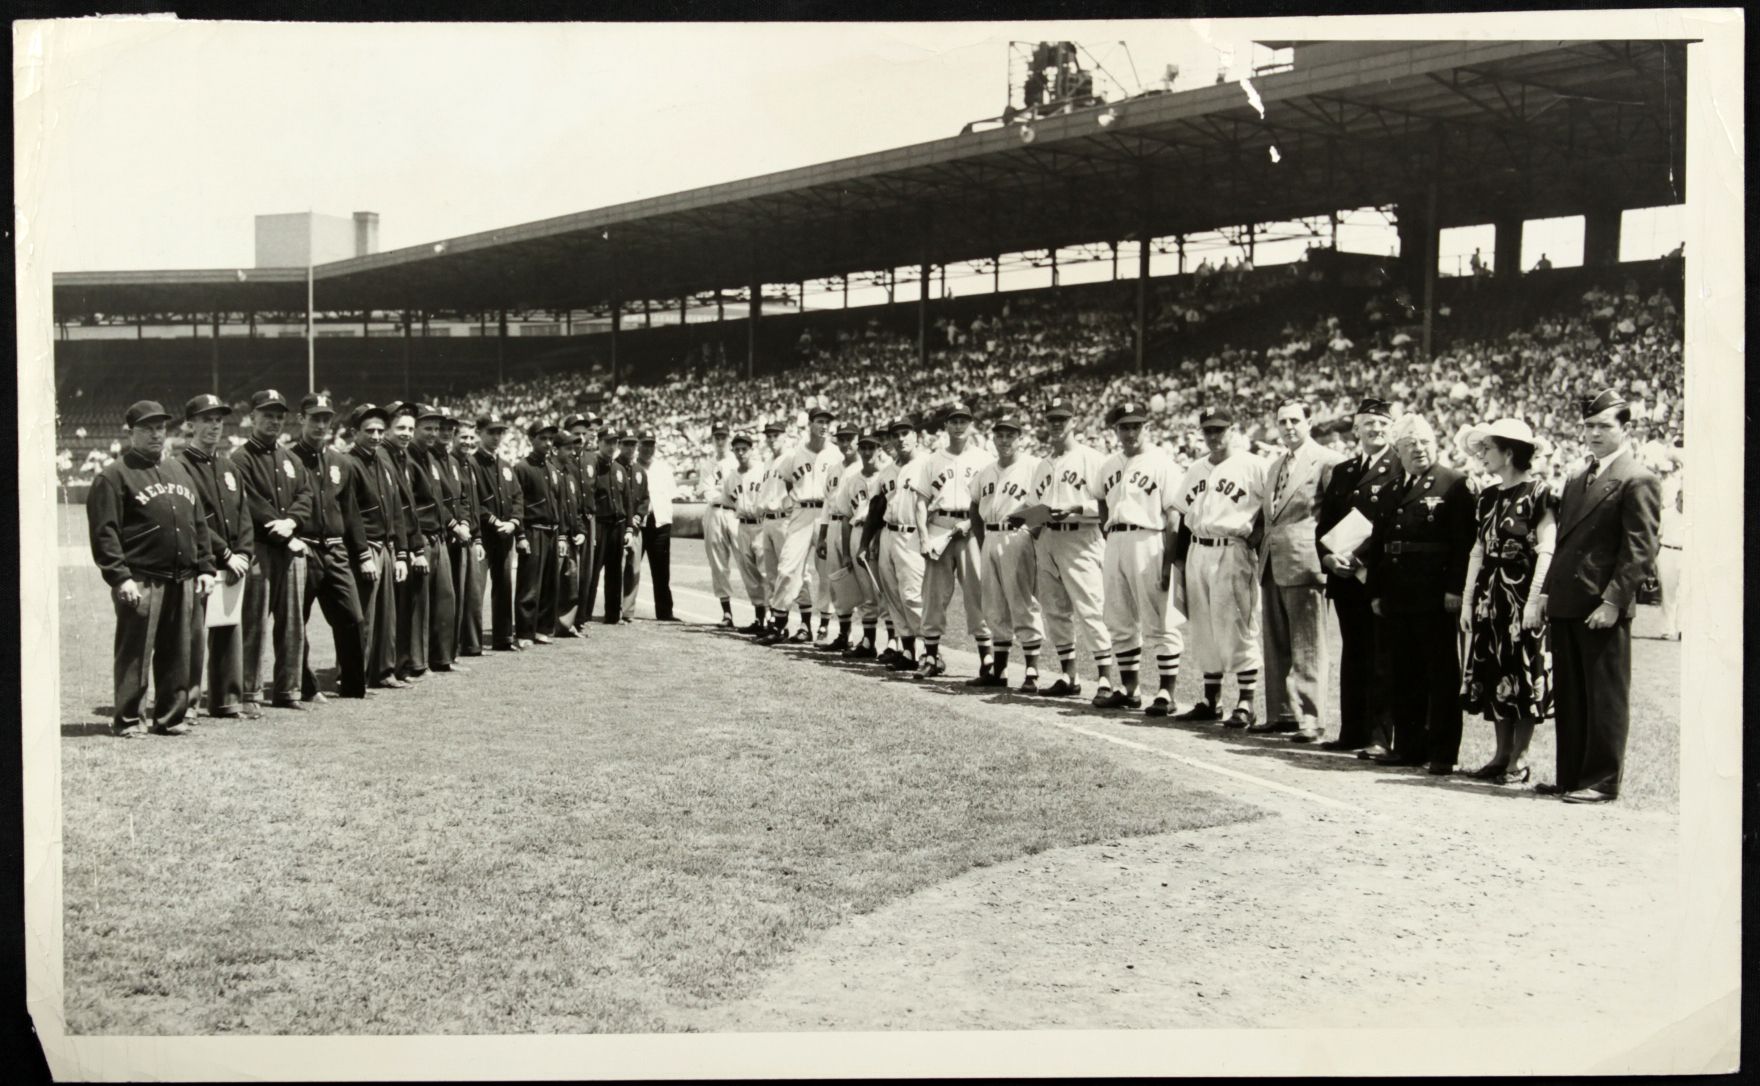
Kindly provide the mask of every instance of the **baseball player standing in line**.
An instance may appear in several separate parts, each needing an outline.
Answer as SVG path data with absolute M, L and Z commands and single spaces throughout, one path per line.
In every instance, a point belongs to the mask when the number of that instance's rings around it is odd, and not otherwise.
M 497 651 L 519 651 L 514 630 L 514 557 L 516 545 L 522 538 L 523 509 L 520 485 L 511 466 L 500 458 L 499 451 L 509 425 L 504 420 L 483 418 L 478 421 L 479 446 L 474 455 L 482 506 L 481 534 L 484 541 L 489 577 L 492 648 Z
M 1231 414 L 1214 408 L 1200 417 L 1200 428 L 1209 453 L 1189 466 L 1177 495 L 1184 516 L 1175 561 L 1182 561 L 1187 607 L 1192 619 L 1194 650 L 1203 673 L 1204 699 L 1177 718 L 1189 721 L 1217 720 L 1224 674 L 1232 670 L 1237 676 L 1238 699 L 1224 726 L 1237 729 L 1250 727 L 1256 720 L 1253 704 L 1261 662 L 1259 619 L 1257 541 L 1265 482 L 1265 462 L 1238 441 Z
M 459 656 L 483 656 L 482 633 L 482 606 L 487 573 L 486 562 L 487 554 L 483 539 L 483 498 L 474 459 L 479 442 L 475 418 L 459 418 L 456 424 L 451 453 L 456 463 L 460 494 L 460 509 L 470 521 L 471 541 L 461 551 L 461 560 L 455 571 L 459 609 Z
M 766 589 L 766 607 L 770 624 L 756 637 L 761 643 L 772 644 L 777 640 L 774 636 L 778 615 L 785 631 L 787 620 L 787 600 L 780 613 L 771 607 L 771 598 L 780 579 L 781 544 L 786 534 L 788 514 L 783 508 L 788 499 L 787 487 L 781 475 L 785 428 L 781 422 L 773 420 L 762 429 L 766 444 L 756 457 L 762 469 L 762 480 L 759 497 L 761 524 L 760 542 L 756 550 Z M 805 609 L 810 606 L 810 600 L 804 598 L 799 601 Z M 804 581 L 800 592 L 805 593 Z
M 788 641 L 787 618 L 790 600 L 798 604 L 801 622 L 792 639 L 796 643 L 812 642 L 813 590 L 808 581 L 808 566 L 817 534 L 814 527 L 824 509 L 827 472 L 842 458 L 827 440 L 827 432 L 835 416 L 829 409 L 822 406 L 810 409 L 808 439 L 777 457 L 773 464 L 774 477 L 767 490 L 767 513 L 766 536 L 772 571 L 770 606 L 773 626 L 771 633 L 758 640 L 766 645 Z M 779 482 L 783 493 L 775 491 Z
M 819 590 L 834 605 L 839 628 L 836 638 L 824 642 L 822 629 L 820 641 L 815 647 L 828 651 L 842 652 L 849 649 L 854 606 L 861 594 L 855 585 L 840 595 L 833 592 L 832 576 L 851 565 L 846 545 L 847 505 L 840 503 L 843 482 L 859 470 L 856 440 L 860 429 L 852 422 L 847 421 L 838 425 L 832 436 L 841 457 L 826 473 L 826 501 L 817 525 L 817 542 L 815 553 Z
M 527 456 L 513 467 L 520 487 L 520 501 L 523 514 L 521 537 L 515 546 L 519 555 L 517 571 L 516 636 L 522 647 L 551 643 L 557 626 L 558 594 L 561 582 L 560 568 L 569 543 L 562 535 L 557 507 L 562 488 L 560 472 L 551 459 L 553 452 L 551 437 L 557 429 L 554 424 L 534 423 L 527 429 L 531 448 Z
M 858 525 L 865 524 L 875 480 L 883 466 L 881 447 L 885 437 L 878 434 L 866 434 L 857 439 L 856 448 L 861 462 L 859 468 L 845 473 L 831 507 L 834 513 L 832 528 L 840 542 L 837 552 L 854 586 L 863 629 L 861 641 L 843 651 L 848 659 L 874 659 L 878 654 L 877 631 L 883 608 L 878 584 L 871 573 L 873 567 L 866 561 L 857 561 L 861 539 L 855 533 Z M 888 643 L 892 632 L 888 621 Z
M 184 418 L 193 426 L 192 438 L 179 453 L 179 459 L 202 496 L 210 550 L 217 572 L 217 583 L 236 584 L 249 574 L 254 537 L 244 494 L 228 454 L 219 450 L 224 426 L 231 409 L 215 395 L 203 393 L 187 401 Z M 191 699 L 202 685 L 204 655 L 207 662 L 207 716 L 259 718 L 260 711 L 243 704 L 243 629 L 237 624 L 205 628 L 205 614 L 198 617 L 190 679 Z
M 767 586 L 764 579 L 762 562 L 763 532 L 762 491 L 767 470 L 757 464 L 752 454 L 753 441 L 750 435 L 738 432 L 730 440 L 735 466 L 723 475 L 719 503 L 731 512 L 734 523 L 728 546 L 730 556 L 739 573 L 754 612 L 753 622 L 737 631 L 752 636 L 767 631 Z
M 945 673 L 946 667 L 938 648 L 945 628 L 947 608 L 957 584 L 961 591 L 967 626 L 977 645 L 980 658 L 979 676 L 989 675 L 992 667 L 991 632 L 984 612 L 980 551 L 972 537 L 973 478 L 994 459 L 971 443 L 972 412 L 966 404 L 956 400 L 942 413 L 947 446 L 927 456 L 922 478 L 926 488 L 917 495 L 927 512 L 923 552 L 925 559 L 924 586 L 924 654 L 916 677 L 927 678 Z
M 890 424 L 895 464 L 881 471 L 875 478 L 863 540 L 863 548 L 877 565 L 881 590 L 903 647 L 895 651 L 890 648 L 878 658 L 893 670 L 916 671 L 916 641 L 923 624 L 922 597 L 924 558 L 919 542 L 925 534 L 926 518 L 916 495 L 926 489 L 922 481 L 926 457 L 918 453 L 916 425 L 903 417 Z
M 1269 498 L 1263 507 L 1264 539 L 1258 560 L 1263 608 L 1264 655 L 1267 673 L 1266 720 L 1249 728 L 1252 733 L 1291 733 L 1291 742 L 1316 743 L 1323 733 L 1322 704 L 1328 657 L 1325 637 L 1323 576 L 1317 551 L 1314 513 L 1323 473 L 1343 457 L 1311 439 L 1307 404 L 1293 399 L 1278 406 L 1276 417 L 1285 451 L 1265 470 L 1272 481 Z
M 1042 643 L 1043 624 L 1037 593 L 1037 565 L 1035 542 L 1018 513 L 1031 501 L 1040 466 L 1037 458 L 1019 455 L 1020 422 L 1006 415 L 990 427 L 998 457 L 980 470 L 972 482 L 971 518 L 980 560 L 985 617 L 994 637 L 991 666 L 966 683 L 973 687 L 1005 687 L 1009 652 L 1017 641 L 1024 656 L 1025 674 L 1021 692 L 1037 693 L 1037 662 Z
M 1077 626 L 1084 635 L 1099 672 L 1098 690 L 1102 693 L 1118 684 L 1118 675 L 1103 609 L 1103 563 L 1104 543 L 1099 516 L 1103 455 L 1077 438 L 1073 409 L 1061 398 L 1052 399 L 1045 412 L 1047 457 L 1041 460 L 1033 491 L 1036 502 L 1049 508 L 1050 516 L 1034 538 L 1040 602 L 1062 675 L 1042 694 L 1055 697 L 1079 696 L 1082 691 L 1075 662 Z
M 728 475 L 738 470 L 737 461 L 729 449 L 730 429 L 724 421 L 712 423 L 711 436 L 714 451 L 700 459 L 697 465 L 698 497 L 706 503 L 703 518 L 703 539 L 712 588 L 720 604 L 722 616 L 719 625 L 727 629 L 734 626 L 731 605 L 731 580 L 734 538 L 738 529 L 737 515 L 722 495 L 723 485 Z
M 306 580 L 301 609 L 302 622 L 309 624 L 312 604 L 316 600 L 332 630 L 340 696 L 351 698 L 366 697 L 365 655 L 361 636 L 363 617 L 356 587 L 355 574 L 373 567 L 356 500 L 352 458 L 330 443 L 335 410 L 327 394 L 313 393 L 302 399 L 299 438 L 290 450 L 302 467 L 312 494 L 312 511 L 299 530 L 308 552 Z M 320 704 L 324 699 L 309 664 L 310 636 L 308 632 L 301 658 L 301 700 Z
M 247 705 L 260 702 L 263 641 L 273 619 L 273 661 L 271 706 L 302 711 L 307 707 L 299 700 L 302 662 L 304 658 L 304 623 L 301 613 L 305 591 L 307 550 L 299 536 L 310 516 L 313 498 L 310 486 L 290 452 L 278 442 L 289 410 L 286 400 L 276 389 L 266 389 L 253 394 L 251 415 L 252 437 L 230 456 L 245 492 L 255 535 L 252 568 L 246 582 L 244 606 L 244 699 Z
M 1138 686 L 1144 647 L 1155 652 L 1159 687 L 1145 714 L 1161 718 L 1171 714 L 1183 641 L 1180 627 L 1185 619 L 1170 597 L 1172 564 L 1177 542 L 1178 508 L 1178 470 L 1167 453 L 1145 440 L 1146 410 L 1133 401 L 1108 411 L 1107 421 L 1115 430 L 1120 447 L 1103 462 L 1099 507 L 1104 526 L 1103 589 L 1106 620 L 1119 671 L 1119 686 L 1111 691 L 1099 690 L 1092 704 L 1099 708 L 1143 708 Z

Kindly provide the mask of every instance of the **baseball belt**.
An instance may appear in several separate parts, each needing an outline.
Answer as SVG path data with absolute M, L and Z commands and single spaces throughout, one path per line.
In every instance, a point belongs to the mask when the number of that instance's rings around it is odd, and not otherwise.
M 797 508 L 822 508 L 825 504 L 823 500 L 807 500 L 805 501 L 798 501 L 796 504 Z
M 1066 522 L 1048 522 L 1043 525 L 1044 529 L 1055 531 L 1073 531 L 1096 526 L 1093 522 L 1082 522 L 1074 523 Z
M 840 514 L 831 514 L 830 517 L 831 521 L 841 522 L 849 519 L 845 516 Z
M 740 524 L 749 525 L 756 525 L 760 523 L 760 519 L 755 517 L 748 517 L 742 516 L 737 518 Z
M 1123 532 L 1156 531 L 1161 530 L 1133 524 L 1118 524 L 1110 526 L 1106 531 L 1110 534 L 1114 534 Z
M 993 532 L 998 533 L 1019 530 L 1019 529 L 1000 524 L 994 524 L 986 523 L 984 526 L 987 532 Z
M 783 512 L 769 512 L 764 514 L 763 519 L 770 520 L 787 519 L 792 514 Z
M 1438 553 L 1447 552 L 1446 544 L 1433 543 L 1393 541 L 1386 545 L 1386 551 L 1390 554 Z
M 902 525 L 886 524 L 884 526 L 886 530 L 908 535 L 916 533 L 917 528 L 913 525 Z
M 1193 536 L 1192 542 L 1208 547 L 1222 547 L 1241 542 L 1240 540 L 1230 537 L 1199 537 Z

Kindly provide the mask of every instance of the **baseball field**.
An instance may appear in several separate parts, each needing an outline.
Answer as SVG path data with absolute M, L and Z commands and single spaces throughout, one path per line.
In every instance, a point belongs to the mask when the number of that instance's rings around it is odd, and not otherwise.
M 494 654 L 412 688 L 253 721 L 201 721 L 190 737 L 119 741 L 108 736 L 110 605 L 82 547 L 81 509 L 62 510 L 59 590 L 65 1011 L 70 1032 L 110 1034 L 514 1033 L 1232 1026 L 1501 1026 L 1549 1020 L 1621 1022 L 1641 1013 L 1679 952 L 1676 904 L 1679 644 L 1653 640 L 1654 609 L 1638 617 L 1628 783 L 1619 805 L 1586 808 L 1201 725 L 1178 725 L 962 685 L 976 662 L 962 636 L 948 640 L 949 677 L 924 684 L 794 647 L 764 649 L 709 625 L 716 611 L 698 541 L 677 541 L 673 574 L 683 624 L 655 624 L 645 585 L 637 622 L 516 655 Z M 1490 726 L 1469 720 L 1464 766 L 1490 753 Z M 1531 753 L 1540 779 L 1550 777 L 1551 734 L 1542 728 Z M 314 664 L 329 668 L 328 631 L 314 618 Z

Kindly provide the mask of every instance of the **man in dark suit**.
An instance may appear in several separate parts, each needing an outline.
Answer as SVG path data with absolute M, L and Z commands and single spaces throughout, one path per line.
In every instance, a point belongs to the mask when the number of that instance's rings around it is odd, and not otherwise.
M 1437 463 L 1435 435 L 1423 416 L 1410 412 L 1393 425 L 1391 436 L 1406 479 L 1382 513 L 1367 547 L 1367 591 L 1376 621 L 1375 644 L 1392 724 L 1393 750 L 1374 759 L 1378 764 L 1402 766 L 1427 765 L 1432 776 L 1452 773 L 1457 762 L 1462 731 L 1462 711 L 1459 698 L 1461 666 L 1456 623 L 1475 527 L 1474 497 L 1463 474 Z
M 1557 742 L 1557 780 L 1538 789 L 1573 803 L 1608 803 L 1618 797 L 1629 721 L 1630 629 L 1639 585 L 1653 573 L 1659 545 L 1661 490 L 1659 480 L 1641 464 L 1629 445 L 1630 407 L 1620 393 L 1608 389 L 1583 401 L 1583 439 L 1592 454 L 1586 469 L 1568 478 L 1561 496 L 1555 552 L 1543 595 L 1553 661 Z
M 1402 480 L 1400 466 L 1385 437 L 1392 421 L 1390 404 L 1374 397 L 1363 399 L 1353 419 L 1359 452 L 1322 471 L 1314 525 L 1318 559 L 1326 575 L 1325 593 L 1333 602 L 1341 634 L 1340 687 L 1340 723 L 1337 738 L 1319 744 L 1324 750 L 1357 750 L 1362 758 L 1386 754 L 1390 738 L 1385 719 L 1385 700 L 1378 695 L 1375 681 L 1374 622 L 1367 593 L 1359 577 L 1364 568 L 1359 555 L 1333 554 L 1321 541 L 1353 508 L 1374 523 Z

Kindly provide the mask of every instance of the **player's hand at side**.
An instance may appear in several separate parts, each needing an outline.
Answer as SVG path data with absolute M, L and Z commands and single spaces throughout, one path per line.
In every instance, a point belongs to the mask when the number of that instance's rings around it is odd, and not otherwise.
M 250 560 L 246 555 L 234 554 L 226 562 L 228 584 L 235 584 L 249 572 Z
M 405 581 L 409 572 L 409 564 L 405 561 L 400 559 L 394 561 L 394 579 L 396 583 L 401 583 Z
M 290 554 L 297 555 L 303 555 L 307 553 L 307 549 L 302 541 L 296 538 L 289 540 L 287 547 Z
M 1171 577 L 1172 569 L 1171 565 L 1163 564 L 1160 569 L 1158 577 L 1158 589 L 1162 592 L 1167 592 L 1171 590 L 1172 575 Z
M 564 537 L 557 540 L 557 554 L 559 559 L 566 558 L 569 553 L 570 546 L 568 538 Z
M 371 581 L 377 581 L 379 574 L 378 569 L 376 564 L 370 555 L 356 565 L 361 574 Z
M 139 585 L 131 578 L 117 586 L 116 593 L 118 600 L 129 607 L 138 607 L 142 599 L 142 595 Z
M 521 554 L 530 554 L 530 545 L 528 539 L 522 538 L 516 542 L 516 551 Z
M 1586 628 L 1599 630 L 1611 627 L 1618 621 L 1619 613 L 1611 604 L 1603 602 L 1585 619 L 1584 624 Z
M 411 563 L 411 567 L 415 571 L 425 574 L 429 571 L 429 564 L 425 554 L 414 556 Z
M 828 555 L 828 546 L 824 543 L 820 543 L 816 549 L 816 557 L 822 561 L 827 559 Z
M 195 582 L 196 592 L 199 597 L 204 597 L 212 591 L 215 583 L 215 575 L 208 573 L 198 573 Z

